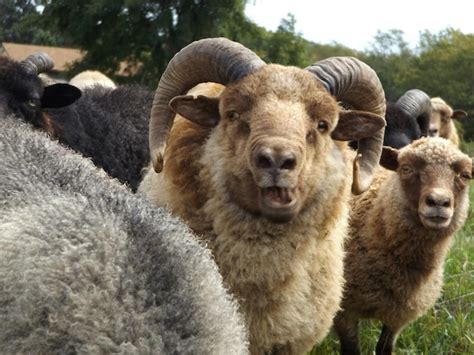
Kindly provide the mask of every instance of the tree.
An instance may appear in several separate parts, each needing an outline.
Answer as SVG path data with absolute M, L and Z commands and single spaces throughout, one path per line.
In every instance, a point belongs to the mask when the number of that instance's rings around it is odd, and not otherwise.
M 288 13 L 287 17 L 282 19 L 277 31 L 270 36 L 267 45 L 266 55 L 262 58 L 268 62 L 272 62 L 284 65 L 293 65 L 302 67 L 303 66 L 308 65 L 308 41 L 304 40 L 295 30 L 296 21 L 294 15 Z
M 474 94 L 474 34 L 468 34 L 452 29 L 447 29 L 437 34 L 433 34 L 427 31 L 421 35 L 419 56 L 415 60 L 411 71 L 400 84 L 405 87 L 416 87 L 428 93 L 431 97 L 440 96 L 454 108 L 467 110 L 469 118 L 461 121 L 465 134 L 464 139 L 474 140 Z
M 32 44 L 55 45 L 63 45 L 68 43 L 67 39 L 59 33 L 54 33 L 38 25 L 41 17 L 40 8 L 40 1 L 28 0 L 2 0 L 0 3 L 0 41 Z
M 405 76 L 409 75 L 412 69 L 415 56 L 404 39 L 404 34 L 402 30 L 393 29 L 386 32 L 378 31 L 371 46 L 371 49 L 364 54 L 361 59 L 371 66 L 377 73 L 381 81 L 384 88 L 386 97 L 395 102 L 406 90 L 401 83 L 405 80 Z
M 239 20 L 240 27 L 244 26 L 244 7 L 247 0 L 150 0 L 146 1 L 136 0 L 85 0 L 80 2 L 65 0 L 46 0 L 42 21 L 44 25 L 65 33 L 72 38 L 74 43 L 87 51 L 85 59 L 74 69 L 78 71 L 86 67 L 92 67 L 102 70 L 110 75 L 118 70 L 120 62 L 126 61 L 141 68 L 133 80 L 155 86 L 161 73 L 174 54 L 192 41 L 207 37 L 225 36 L 231 38 L 235 37 L 241 29 L 232 27 L 234 17 Z

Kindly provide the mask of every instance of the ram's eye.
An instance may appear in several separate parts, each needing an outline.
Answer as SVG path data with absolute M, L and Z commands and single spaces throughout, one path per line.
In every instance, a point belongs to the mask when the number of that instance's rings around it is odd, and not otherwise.
M 460 178 L 468 180 L 472 179 L 472 175 L 469 172 L 465 171 L 463 173 L 462 171 L 459 175 Z
M 234 121 L 238 119 L 240 117 L 239 113 L 233 110 L 227 112 L 227 117 L 230 121 Z
M 36 109 L 39 103 L 38 100 L 32 99 L 30 99 L 26 101 L 26 104 L 29 108 Z
M 327 122 L 322 120 L 323 121 L 319 121 L 318 124 L 317 128 L 319 132 L 323 133 L 327 131 L 329 127 Z

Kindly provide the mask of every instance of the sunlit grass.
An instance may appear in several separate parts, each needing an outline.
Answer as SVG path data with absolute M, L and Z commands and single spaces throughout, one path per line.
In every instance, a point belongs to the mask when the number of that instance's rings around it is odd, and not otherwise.
M 470 199 L 471 203 L 469 216 L 462 230 L 457 233 L 452 247 L 446 260 L 443 295 L 429 312 L 422 317 L 405 328 L 397 340 L 396 354 L 474 354 L 474 219 L 474 214 L 472 206 L 474 205 L 474 183 L 471 183 Z M 374 351 L 381 327 L 380 323 L 373 321 L 363 321 L 360 325 L 361 332 L 360 336 L 362 354 L 370 354 Z M 340 351 L 337 338 L 332 332 L 321 344 L 310 352 L 311 355 L 336 354 Z

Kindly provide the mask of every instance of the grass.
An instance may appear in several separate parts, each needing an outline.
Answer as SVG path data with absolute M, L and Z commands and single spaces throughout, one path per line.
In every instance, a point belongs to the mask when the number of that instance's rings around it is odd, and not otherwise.
M 398 339 L 396 347 L 396 354 L 474 354 L 474 212 L 472 206 L 474 206 L 474 183 L 471 183 L 469 216 L 462 230 L 457 233 L 455 240 L 446 261 L 445 267 L 443 295 L 429 312 L 405 328 Z M 373 354 L 381 327 L 380 323 L 373 321 L 363 321 L 360 325 L 361 354 Z M 313 349 L 309 354 L 315 355 L 339 354 L 339 345 L 336 337 L 332 332 L 321 344 Z M 474 149 L 470 152 L 474 154 Z

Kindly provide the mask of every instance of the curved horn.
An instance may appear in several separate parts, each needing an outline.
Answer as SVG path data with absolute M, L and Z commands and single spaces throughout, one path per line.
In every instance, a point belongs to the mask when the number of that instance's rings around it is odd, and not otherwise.
M 20 64 L 27 72 L 36 75 L 40 73 L 45 72 L 51 70 L 54 66 L 54 62 L 48 54 L 44 52 L 39 52 L 31 55 L 24 59 Z
M 429 122 L 431 117 L 432 111 L 432 105 L 430 97 L 424 92 L 417 89 L 413 89 L 408 91 L 397 100 L 396 105 L 400 109 L 408 115 L 412 117 L 416 118 L 422 132 L 422 136 L 428 136 Z
M 256 54 L 242 45 L 224 38 L 213 38 L 196 41 L 190 44 L 177 53 L 169 63 L 160 80 L 154 97 L 150 120 L 149 141 L 152 164 L 156 172 L 161 172 L 163 165 L 164 148 L 174 119 L 174 113 L 168 106 L 170 100 L 174 97 L 184 93 L 199 83 L 210 81 L 220 83 L 224 85 L 242 78 L 265 64 Z
M 371 112 L 384 117 L 386 108 L 383 88 L 377 74 L 368 65 L 357 59 L 352 57 L 332 57 L 318 62 L 306 68 L 308 70 L 314 74 L 317 78 L 336 99 L 350 105 L 354 109 Z M 358 144 L 358 154 L 354 162 L 352 192 L 358 195 L 368 189 L 372 181 L 375 169 L 378 165 L 382 151 L 384 131 L 384 127 L 371 137 L 360 140 Z

